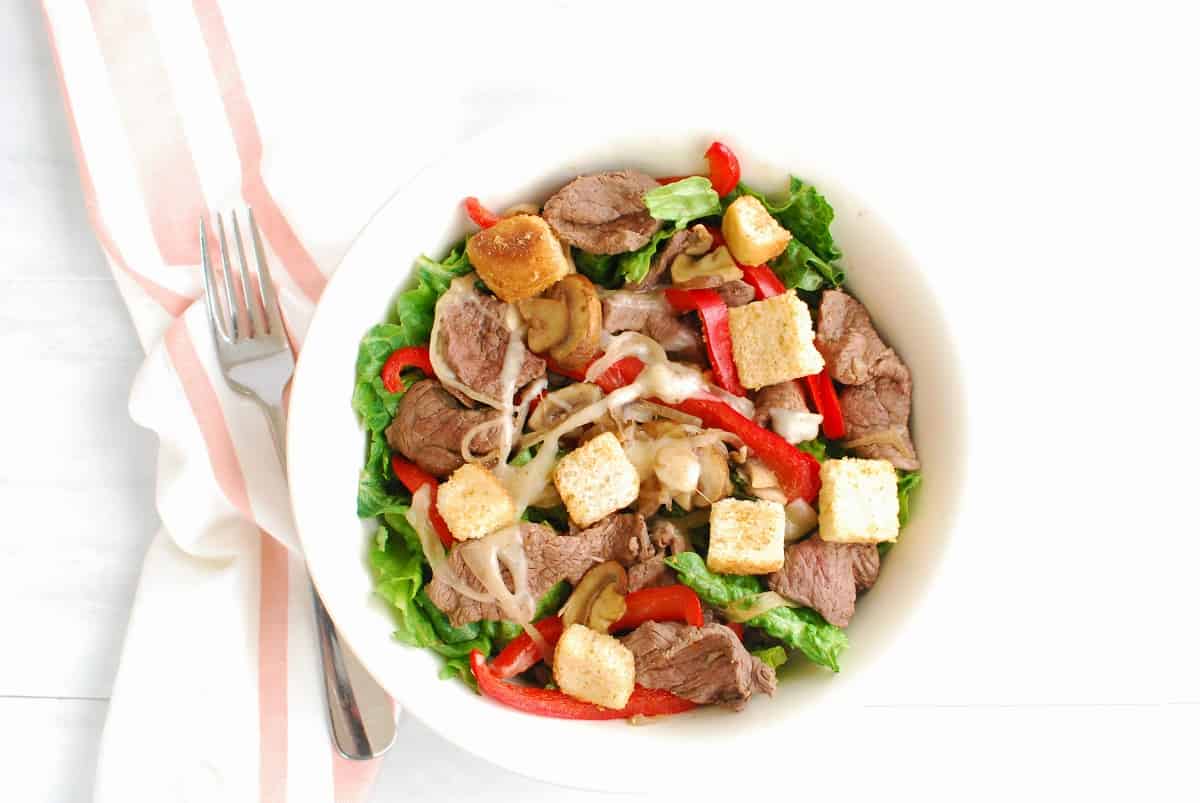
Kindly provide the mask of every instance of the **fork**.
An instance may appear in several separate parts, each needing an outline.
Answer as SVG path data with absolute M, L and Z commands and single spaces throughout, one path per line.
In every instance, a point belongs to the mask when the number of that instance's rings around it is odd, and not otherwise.
M 236 212 L 231 212 L 232 232 L 238 258 L 240 281 L 235 280 L 222 215 L 215 215 L 223 277 L 223 295 L 218 291 L 210 258 L 205 220 L 201 218 L 199 226 L 203 279 L 209 323 L 223 375 L 231 389 L 257 403 L 268 419 L 277 456 L 286 476 L 283 392 L 294 371 L 294 359 L 286 338 L 275 290 L 272 284 L 252 209 L 247 210 L 249 242 L 255 265 L 257 288 L 252 281 Z M 347 759 L 364 760 L 379 756 L 390 747 L 395 737 L 395 723 L 389 696 L 363 670 L 352 653 L 342 647 L 337 632 L 317 592 L 311 586 L 330 724 L 334 745 Z

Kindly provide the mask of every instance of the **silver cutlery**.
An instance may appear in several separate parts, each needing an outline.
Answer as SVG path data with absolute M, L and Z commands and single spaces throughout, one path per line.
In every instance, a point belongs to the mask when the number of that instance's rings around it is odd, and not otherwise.
M 222 215 L 215 215 L 223 279 L 223 293 L 218 290 L 211 262 L 204 218 L 200 220 L 200 243 L 204 286 L 210 327 L 224 378 L 234 391 L 255 401 L 268 418 L 274 446 L 286 476 L 283 392 L 294 371 L 294 358 L 288 345 L 279 308 L 252 210 L 248 210 L 245 243 L 236 212 L 230 213 L 239 274 L 235 277 Z M 342 647 L 336 630 L 315 588 L 312 593 L 333 744 L 348 759 L 365 760 L 379 756 L 391 746 L 395 737 L 395 722 L 388 696 L 363 670 L 352 653 Z M 254 264 L 256 283 L 252 281 L 246 253 L 248 243 Z

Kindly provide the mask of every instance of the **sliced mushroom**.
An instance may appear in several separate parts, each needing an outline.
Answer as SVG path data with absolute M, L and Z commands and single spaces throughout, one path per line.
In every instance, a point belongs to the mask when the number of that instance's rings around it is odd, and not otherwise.
M 566 338 L 568 326 L 568 315 L 566 305 L 560 300 L 544 298 L 523 299 L 518 304 L 518 310 L 528 325 L 527 344 L 530 350 L 536 353 L 543 353 Z
M 520 301 L 517 308 L 528 325 L 527 343 L 531 351 L 538 353 L 549 353 L 563 368 L 577 370 L 585 367 L 599 347 L 602 319 L 602 307 L 594 285 L 584 275 L 572 273 L 562 279 L 546 291 L 542 297 Z
M 603 395 L 601 389 L 593 384 L 580 382 L 572 384 L 550 393 L 545 396 L 528 419 L 529 428 L 535 432 L 549 430 L 575 412 L 599 400 Z
M 688 242 L 684 250 L 684 254 L 691 256 L 700 256 L 705 254 L 712 248 L 714 240 L 712 235 L 708 228 L 702 224 L 695 224 L 689 228 L 689 235 Z
M 618 561 L 607 561 L 591 568 L 582 578 L 561 610 L 564 628 L 574 624 L 582 624 L 598 632 L 607 633 L 610 626 L 624 615 L 626 607 L 624 596 L 628 589 L 628 578 L 625 570 Z
M 717 277 L 723 282 L 742 278 L 741 270 L 737 265 L 726 246 L 721 246 L 710 253 L 698 259 L 688 254 L 679 255 L 671 265 L 672 282 L 677 285 L 692 282 L 700 277 Z
M 602 306 L 594 286 L 590 280 L 581 274 L 570 274 L 551 287 L 545 297 L 552 299 L 560 299 L 566 304 L 568 329 L 565 339 L 550 348 L 550 355 L 563 367 L 569 369 L 580 369 L 587 365 L 598 349 L 602 322 Z
M 723 444 L 715 444 L 698 450 L 700 466 L 700 475 L 696 486 L 695 503 L 696 507 L 706 507 L 728 496 L 732 491 L 732 487 L 726 450 Z

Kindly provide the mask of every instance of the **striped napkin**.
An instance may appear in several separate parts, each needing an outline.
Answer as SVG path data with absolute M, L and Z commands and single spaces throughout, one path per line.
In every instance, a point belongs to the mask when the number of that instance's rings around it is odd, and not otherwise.
M 367 216 L 416 166 L 400 146 L 431 147 L 436 133 L 412 131 L 386 104 L 364 102 L 379 86 L 352 80 L 326 89 L 297 73 L 304 61 L 285 54 L 278 14 L 260 4 L 193 2 L 47 2 L 45 10 L 90 219 L 147 355 L 131 393 L 131 416 L 160 437 L 156 500 L 162 524 L 146 556 L 101 746 L 95 800 L 99 803 L 186 801 L 364 801 L 380 763 L 340 759 L 329 740 L 308 583 L 294 533 L 283 474 L 274 455 L 265 418 L 253 404 L 231 393 L 219 373 L 202 304 L 197 223 L 214 211 L 251 206 L 259 223 L 293 347 L 298 349 L 327 277 Z M 436 116 L 435 98 L 415 98 L 423 112 Z

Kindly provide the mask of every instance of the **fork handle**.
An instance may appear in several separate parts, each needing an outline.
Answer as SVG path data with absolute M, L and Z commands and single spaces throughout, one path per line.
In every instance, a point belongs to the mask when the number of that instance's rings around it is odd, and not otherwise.
M 315 588 L 310 585 L 331 731 L 336 748 L 344 757 L 354 760 L 369 760 L 383 754 L 391 747 L 397 734 L 392 699 L 365 671 L 352 653 L 342 647 L 337 631 Z M 273 443 L 286 478 L 287 466 L 285 454 L 285 420 L 282 405 L 260 403 L 268 419 Z

